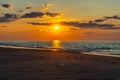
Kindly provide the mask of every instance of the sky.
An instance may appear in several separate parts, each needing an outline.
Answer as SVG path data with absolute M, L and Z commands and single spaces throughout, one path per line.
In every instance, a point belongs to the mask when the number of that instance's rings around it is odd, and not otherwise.
M 120 10 L 119 11 L 120 4 L 120 0 L 0 0 L 0 40 L 33 40 L 37 41 L 46 40 L 120 40 Z

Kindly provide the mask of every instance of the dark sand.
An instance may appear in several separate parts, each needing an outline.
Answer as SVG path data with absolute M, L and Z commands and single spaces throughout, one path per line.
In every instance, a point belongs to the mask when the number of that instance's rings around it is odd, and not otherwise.
M 43 50 L 39 50 L 21 49 L 4 48 L 0 48 L 0 80 L 120 80 L 120 57 L 111 57 L 94 55 L 90 55 L 77 53 L 62 51 Z

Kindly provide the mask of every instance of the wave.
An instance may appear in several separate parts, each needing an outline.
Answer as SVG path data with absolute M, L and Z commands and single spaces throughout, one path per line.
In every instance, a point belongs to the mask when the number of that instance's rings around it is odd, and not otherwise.
M 115 55 L 120 56 L 120 41 L 61 41 L 55 40 L 57 41 L 21 41 L 17 42 L 19 41 L 13 41 L 15 42 L 10 41 L 6 42 L 7 41 L 2 41 L 0 42 L 0 46 L 7 46 L 11 47 L 9 46 L 16 47 L 29 48 L 34 49 L 32 48 L 37 49 L 48 49 L 59 50 L 63 50 L 77 52 L 84 52 L 82 53 L 89 52 L 97 52 L 99 54 L 104 54 Z

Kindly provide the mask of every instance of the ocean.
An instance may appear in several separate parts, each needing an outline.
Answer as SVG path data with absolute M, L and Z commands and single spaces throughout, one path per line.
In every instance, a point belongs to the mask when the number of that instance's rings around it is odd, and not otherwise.
M 46 49 L 52 49 L 61 50 L 70 51 L 84 53 L 90 53 L 88 54 L 92 53 L 103 54 L 111 55 L 115 55 L 120 56 L 120 41 L 63 41 L 56 40 L 52 41 L 0 41 L 0 46 L 20 47 L 29 48 L 36 48 L 40 49 L 38 48 L 43 49 L 41 48 Z

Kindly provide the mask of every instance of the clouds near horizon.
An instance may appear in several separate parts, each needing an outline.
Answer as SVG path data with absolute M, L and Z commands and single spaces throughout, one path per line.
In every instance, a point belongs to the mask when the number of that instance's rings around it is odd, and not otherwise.
M 59 23 L 47 23 L 33 22 L 28 22 L 28 24 L 37 25 L 47 25 L 45 26 L 56 24 L 61 24 L 67 26 L 71 26 L 81 28 L 93 28 L 106 29 L 120 29 L 120 26 L 116 26 L 116 24 L 114 23 L 105 23 L 106 19 L 103 17 L 104 18 L 94 20 L 92 21 L 85 22 L 77 21 L 63 21 Z M 116 16 L 114 16 L 110 16 L 112 17 L 106 20 L 108 20 L 112 18 L 112 19 L 117 20 L 115 19 L 120 20 L 119 17 L 119 16 L 114 17 Z

